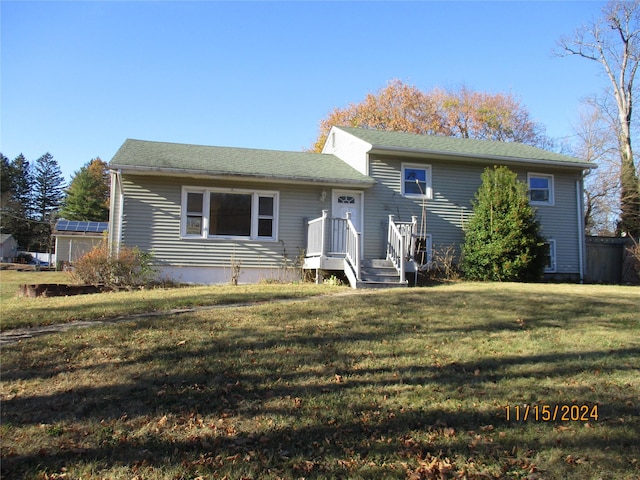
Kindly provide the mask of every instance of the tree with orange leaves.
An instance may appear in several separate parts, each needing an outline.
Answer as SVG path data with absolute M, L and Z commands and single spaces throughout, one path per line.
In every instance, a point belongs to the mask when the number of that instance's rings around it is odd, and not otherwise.
M 386 86 L 375 93 L 368 94 L 362 102 L 334 109 L 320 123 L 320 132 L 311 150 L 321 151 L 331 126 L 345 126 L 426 134 L 505 141 L 514 141 L 539 146 L 548 146 L 549 140 L 544 133 L 543 127 L 532 120 L 527 109 L 511 94 L 491 94 L 473 91 L 465 87 L 452 92 L 437 88 L 428 92 L 424 92 L 399 80 L 392 80 Z

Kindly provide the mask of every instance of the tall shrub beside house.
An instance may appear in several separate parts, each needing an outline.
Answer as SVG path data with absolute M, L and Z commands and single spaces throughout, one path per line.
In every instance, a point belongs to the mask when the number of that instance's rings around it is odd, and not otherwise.
M 135 287 L 145 285 L 152 281 L 157 273 L 152 264 L 153 255 L 142 251 L 138 248 L 122 247 L 116 256 L 110 252 L 106 241 L 98 245 L 74 262 L 74 268 L 71 274 L 72 278 L 80 283 L 90 285 L 104 285 L 112 287 Z
M 463 249 L 462 269 L 467 279 L 474 280 L 507 281 L 531 281 L 541 278 L 546 262 L 546 249 L 535 214 L 535 210 L 530 206 L 526 184 L 517 180 L 517 175 L 505 166 L 495 167 L 493 169 L 487 168 L 482 175 L 482 183 L 475 195 L 474 213 L 465 230 L 465 241 Z

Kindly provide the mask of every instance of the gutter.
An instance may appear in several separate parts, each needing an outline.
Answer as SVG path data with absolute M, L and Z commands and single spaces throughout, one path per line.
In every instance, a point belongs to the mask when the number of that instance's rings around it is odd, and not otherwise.
M 493 161 L 503 163 L 510 163 L 520 165 L 524 163 L 571 168 L 590 169 L 598 168 L 596 164 L 585 162 L 578 162 L 572 163 L 553 160 L 535 159 L 520 157 L 508 157 L 496 155 L 484 155 L 461 153 L 455 153 L 444 151 L 427 150 L 397 147 L 372 145 L 369 154 L 376 153 L 383 154 L 398 153 L 416 157 L 421 156 L 453 157 L 468 160 Z

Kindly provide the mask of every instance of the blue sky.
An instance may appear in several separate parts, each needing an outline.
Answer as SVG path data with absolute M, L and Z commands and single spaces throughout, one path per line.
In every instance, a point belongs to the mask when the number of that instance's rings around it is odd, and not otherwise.
M 478 91 L 513 93 L 554 138 L 571 136 L 582 98 L 606 88 L 607 83 L 596 63 L 573 57 L 561 58 L 552 55 L 558 39 L 597 17 L 604 3 L 593 1 L 468 1 L 354 2 L 143 1 L 1 1 L 1 98 L 0 151 L 12 160 L 21 152 L 32 162 L 48 150 L 59 163 L 66 179 L 95 156 L 109 161 L 126 138 L 226 146 L 291 150 L 309 148 L 317 137 L 319 121 L 334 108 L 358 102 L 396 78 L 426 91 L 434 87 L 455 88 L 464 85 Z

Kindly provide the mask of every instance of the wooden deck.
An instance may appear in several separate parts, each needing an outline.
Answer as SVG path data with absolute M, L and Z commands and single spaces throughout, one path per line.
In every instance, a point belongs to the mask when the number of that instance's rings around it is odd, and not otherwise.
M 386 253 L 386 258 L 378 259 L 366 259 L 362 257 L 362 237 L 353 224 L 349 214 L 344 218 L 328 217 L 328 210 L 323 210 L 322 216 L 307 222 L 307 247 L 303 269 L 316 270 L 316 283 L 322 282 L 322 271 L 343 271 L 353 288 L 389 286 L 404 286 L 408 284 L 405 274 L 416 271 L 415 260 L 417 219 L 413 217 L 412 222 L 395 222 L 393 214 L 389 216 L 389 224 Z

